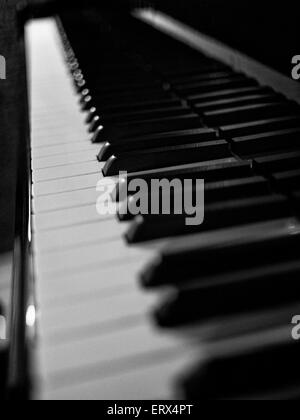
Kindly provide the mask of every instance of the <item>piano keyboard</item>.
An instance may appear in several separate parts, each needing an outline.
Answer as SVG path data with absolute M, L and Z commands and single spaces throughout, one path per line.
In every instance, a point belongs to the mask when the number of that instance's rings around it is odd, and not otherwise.
M 6 310 L 9 306 L 11 298 L 11 285 L 12 261 L 12 257 L 10 253 L 6 253 L 0 257 L 0 297 L 1 295 L 0 304 L 0 353 L 5 347 L 6 341 L 8 338 L 8 325 L 7 318 L 8 318 Z M 0 385 L 2 387 L 2 381 Z
M 298 286 L 300 225 L 297 216 L 300 148 L 297 140 L 300 130 L 299 107 L 271 89 L 163 35 L 146 24 L 130 18 L 131 31 L 126 20 L 117 32 L 109 32 L 105 24 L 87 15 L 79 33 L 74 30 L 78 21 L 75 17 L 63 17 L 58 27 L 54 20 L 40 20 L 29 24 L 26 31 L 31 84 L 32 170 L 33 186 L 32 215 L 34 264 L 37 289 L 39 339 L 37 352 L 39 379 L 37 399 L 151 399 L 275 397 L 298 395 L 299 377 L 288 370 L 299 347 L 291 339 L 291 320 L 299 308 Z M 128 178 L 197 178 L 206 180 L 205 222 L 200 226 L 185 226 L 183 217 L 176 215 L 145 215 L 122 221 L 116 216 L 101 216 L 96 212 L 97 184 L 103 177 L 110 177 L 115 184 L 119 170 L 128 171 Z M 270 372 L 272 352 L 279 371 Z

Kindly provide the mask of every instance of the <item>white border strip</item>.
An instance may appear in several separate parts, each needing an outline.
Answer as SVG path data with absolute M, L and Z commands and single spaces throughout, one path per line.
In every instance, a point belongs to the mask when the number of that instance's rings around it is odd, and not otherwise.
M 137 18 L 149 24 L 159 30 L 186 44 L 195 49 L 213 58 L 218 60 L 231 67 L 236 71 L 246 73 L 249 77 L 253 77 L 260 83 L 264 85 L 271 86 L 274 90 L 283 94 L 287 97 L 297 101 L 300 105 L 300 84 L 263 64 L 209 36 L 202 33 L 163 13 L 150 8 L 145 9 L 136 9 L 133 14 Z

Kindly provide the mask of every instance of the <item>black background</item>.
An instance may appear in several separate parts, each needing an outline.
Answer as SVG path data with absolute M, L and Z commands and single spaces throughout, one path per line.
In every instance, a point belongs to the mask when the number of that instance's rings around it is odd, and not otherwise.
M 169 12 L 175 17 L 188 23 L 201 31 L 213 36 L 237 49 L 291 77 L 291 60 L 294 55 L 300 54 L 300 9 L 299 2 L 289 0 L 273 2 L 269 0 L 188 0 L 184 1 L 157 0 L 157 4 L 165 11 Z

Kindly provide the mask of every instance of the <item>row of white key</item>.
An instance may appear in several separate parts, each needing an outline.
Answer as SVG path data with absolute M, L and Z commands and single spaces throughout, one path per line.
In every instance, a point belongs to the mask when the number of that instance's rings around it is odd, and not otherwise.
M 128 226 L 118 223 L 114 216 L 100 217 L 96 211 L 96 185 L 101 176 L 101 164 L 95 159 L 100 146 L 92 145 L 88 140 L 83 114 L 78 111 L 78 101 L 65 65 L 55 23 L 49 20 L 32 23 L 27 30 L 31 67 L 32 135 L 33 199 L 33 240 L 39 307 L 40 342 L 39 349 L 43 382 L 41 397 L 55 399 L 133 399 L 170 398 L 175 396 L 172 390 L 173 377 L 181 371 L 181 367 L 191 360 L 190 351 L 199 356 L 199 350 L 191 338 L 161 332 L 151 324 L 150 310 L 157 301 L 157 296 L 141 291 L 136 276 L 153 253 L 152 246 L 129 248 L 121 236 Z

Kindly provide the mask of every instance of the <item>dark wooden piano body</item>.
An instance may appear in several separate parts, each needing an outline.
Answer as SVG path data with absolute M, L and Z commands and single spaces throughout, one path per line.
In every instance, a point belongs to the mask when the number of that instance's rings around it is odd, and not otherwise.
M 184 2 L 166 0 L 160 2 L 160 8 L 168 12 L 178 19 L 215 38 L 275 69 L 290 77 L 291 73 L 291 59 L 296 53 L 299 48 L 297 36 L 297 27 L 299 23 L 299 11 L 294 1 L 271 3 L 267 1 L 253 0 L 238 1 L 234 0 L 227 1 L 221 0 L 191 0 Z
M 11 1 L 0 0 L 0 54 L 6 58 L 7 68 L 7 80 L 0 80 L 0 192 L 0 252 L 11 250 L 13 246 L 14 228 L 15 192 L 16 184 L 16 161 L 17 145 L 24 140 L 24 135 L 28 122 L 24 110 L 26 98 L 25 69 L 23 43 L 17 33 L 15 7 L 18 0 L 9 0 Z
M 26 232 L 29 212 L 29 141 L 29 121 L 25 53 L 25 47 L 22 27 L 19 23 L 17 15 L 17 8 L 18 0 L 0 1 L 0 54 L 6 59 L 6 80 L 0 80 L 0 236 L 0 253 L 11 253 L 8 263 L 13 259 L 14 266 L 10 276 L 9 265 L 5 272 L 7 279 L 2 279 L 5 289 L 4 296 L 0 295 L 1 313 L 9 326 L 7 332 L 6 339 L 1 341 L 0 356 L 0 377 L 2 382 L 10 383 L 10 389 L 16 398 L 27 396 L 27 388 L 22 381 L 27 379 L 25 364 L 26 357 L 25 334 L 25 304 L 27 297 L 26 287 L 27 259 L 25 255 L 27 248 Z M 7 387 L 0 395 L 14 398 L 13 394 L 7 395 Z

